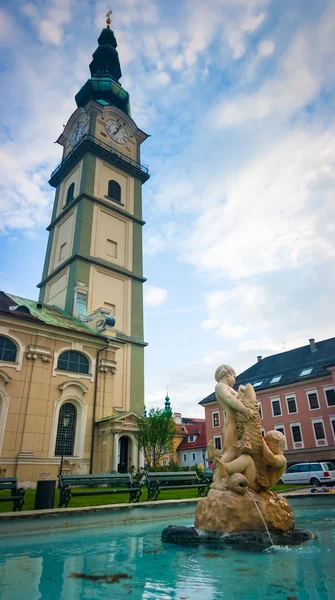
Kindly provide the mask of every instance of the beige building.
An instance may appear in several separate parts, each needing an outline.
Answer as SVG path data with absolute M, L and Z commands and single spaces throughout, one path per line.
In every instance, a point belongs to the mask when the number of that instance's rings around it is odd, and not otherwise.
M 126 471 L 132 466 L 138 468 L 142 462 L 136 440 L 136 416 L 144 411 L 144 351 L 143 324 L 142 219 L 141 186 L 149 177 L 148 170 L 140 162 L 140 145 L 147 137 L 130 117 L 129 96 L 119 82 L 121 71 L 113 31 L 107 26 L 102 32 L 90 66 L 91 77 L 76 95 L 77 109 L 70 118 L 57 142 L 63 146 L 63 159 L 51 176 L 50 183 L 56 190 L 38 302 L 0 292 L 0 462 L 2 475 L 16 475 L 22 485 L 34 485 L 39 478 L 56 478 L 62 454 L 65 470 L 85 472 Z

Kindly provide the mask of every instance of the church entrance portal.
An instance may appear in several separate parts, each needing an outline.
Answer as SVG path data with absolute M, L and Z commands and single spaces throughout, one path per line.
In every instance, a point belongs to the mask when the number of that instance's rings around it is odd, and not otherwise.
M 120 439 L 120 462 L 118 466 L 118 472 L 121 473 L 127 473 L 128 471 L 128 465 L 129 443 L 129 438 L 126 436 L 122 436 Z

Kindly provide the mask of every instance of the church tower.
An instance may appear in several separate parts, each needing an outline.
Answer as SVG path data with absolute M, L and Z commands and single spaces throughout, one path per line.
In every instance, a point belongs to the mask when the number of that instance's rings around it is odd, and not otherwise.
M 144 383 L 143 297 L 142 246 L 142 184 L 149 179 L 148 169 L 140 163 L 140 146 L 149 136 L 138 128 L 130 115 L 129 95 L 120 83 L 121 73 L 116 40 L 107 17 L 107 27 L 102 30 L 90 67 L 91 76 L 75 97 L 77 108 L 68 121 L 57 142 L 64 147 L 62 161 L 52 174 L 49 182 L 56 190 L 42 280 L 40 284 L 40 302 L 55 306 L 83 321 L 96 332 L 106 330 L 106 336 L 111 336 L 117 353 L 118 376 L 128 381 L 128 390 L 121 386 L 128 399 L 117 404 L 119 408 L 143 413 Z M 108 332 L 108 325 L 114 325 L 115 318 L 115 327 Z

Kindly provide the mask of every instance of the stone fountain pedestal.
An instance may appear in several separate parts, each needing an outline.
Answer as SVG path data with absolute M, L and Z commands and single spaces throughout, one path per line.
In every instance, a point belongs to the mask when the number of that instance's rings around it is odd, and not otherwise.
M 282 545 L 287 546 L 298 545 L 314 538 L 314 534 L 308 531 L 294 530 L 294 518 L 288 502 L 284 497 L 266 490 L 256 493 L 251 490 L 241 495 L 229 490 L 220 490 L 211 488 L 207 497 L 199 499 L 196 509 L 195 522 L 195 527 L 169 526 L 162 531 L 162 541 L 183 546 L 198 546 L 203 545 L 218 548 L 229 548 L 237 550 L 258 551 L 263 551 L 274 545 Z
M 196 529 L 201 531 L 226 533 L 252 531 L 266 531 L 265 522 L 270 532 L 287 533 L 294 530 L 294 518 L 289 504 L 284 497 L 265 490 L 259 493 L 249 490 L 243 496 L 229 490 L 222 491 L 215 489 L 210 489 L 208 496 L 199 500 L 196 508 L 195 523 Z

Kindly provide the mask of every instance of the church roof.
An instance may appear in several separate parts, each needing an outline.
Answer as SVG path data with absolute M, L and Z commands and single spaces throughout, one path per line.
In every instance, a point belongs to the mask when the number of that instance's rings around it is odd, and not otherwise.
M 187 433 L 182 441 L 178 447 L 178 452 L 181 450 L 189 450 L 194 449 L 203 448 L 207 446 L 206 432 L 206 426 L 205 421 L 201 423 L 188 425 L 186 427 Z M 197 436 L 194 442 L 189 442 L 188 439 L 190 435 L 194 435 Z
M 94 331 L 84 323 L 77 318 L 69 314 L 57 307 L 39 302 L 35 300 L 31 300 L 0 291 L 0 314 L 6 314 L 19 319 L 40 322 L 50 325 L 93 335 L 99 337 L 105 337 L 104 333 L 99 333 Z
M 237 376 L 235 387 L 237 389 L 239 385 L 249 383 L 253 385 L 256 391 L 275 388 L 285 385 L 292 384 L 309 380 L 328 375 L 327 367 L 335 364 L 335 337 L 314 343 L 316 348 L 312 350 L 310 344 L 263 358 L 258 362 Z M 216 401 L 214 392 L 199 402 L 202 405 Z

